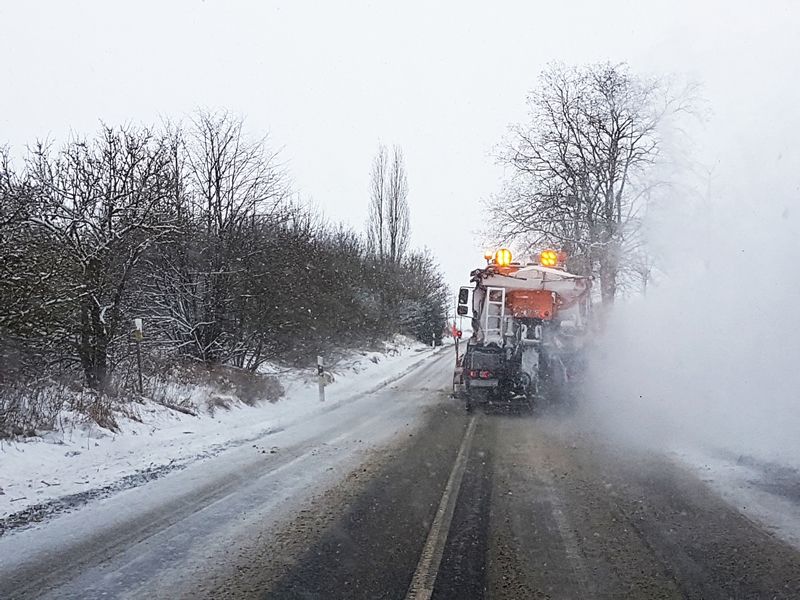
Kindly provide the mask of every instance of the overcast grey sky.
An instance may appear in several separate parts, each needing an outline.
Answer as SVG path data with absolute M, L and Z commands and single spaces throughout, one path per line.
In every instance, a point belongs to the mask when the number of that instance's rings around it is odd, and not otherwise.
M 483 227 L 480 201 L 498 190 L 502 174 L 490 156 L 509 124 L 525 119 L 525 95 L 546 63 L 554 59 L 570 63 L 628 60 L 633 70 L 644 74 L 683 73 L 700 81 L 714 114 L 706 129 L 695 134 L 700 159 L 716 166 L 715 175 L 722 185 L 733 186 L 755 166 L 784 177 L 788 172 L 772 163 L 799 165 L 800 118 L 800 3 L 793 1 L 584 1 L 402 2 L 276 2 L 197 0 L 145 2 L 3 0 L 0 4 L 0 144 L 9 143 L 16 152 L 38 137 L 64 142 L 70 129 L 82 134 L 95 133 L 101 120 L 111 126 L 130 121 L 155 124 L 162 115 L 178 119 L 198 106 L 223 107 L 245 115 L 247 129 L 257 135 L 267 130 L 288 164 L 297 189 L 332 218 L 361 229 L 365 218 L 371 161 L 379 142 L 402 145 L 406 155 L 414 246 L 432 248 L 453 286 L 465 280 L 467 272 L 480 264 L 481 253 L 472 232 Z

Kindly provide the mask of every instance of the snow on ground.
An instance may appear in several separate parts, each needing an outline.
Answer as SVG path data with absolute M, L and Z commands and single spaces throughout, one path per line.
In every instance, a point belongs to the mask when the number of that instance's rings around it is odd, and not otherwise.
M 197 417 L 174 411 L 154 402 L 135 406 L 139 421 L 116 416 L 120 431 L 115 433 L 84 423 L 76 425 L 74 415 L 63 414 L 59 431 L 42 432 L 40 436 L 16 441 L 2 441 L 0 448 L 0 522 L 13 527 L 14 515 L 36 512 L 40 505 L 62 503 L 65 507 L 141 484 L 168 472 L 258 439 L 270 431 L 280 431 L 314 414 L 329 410 L 358 396 L 389 384 L 418 363 L 431 357 L 434 349 L 398 336 L 383 352 L 356 352 L 331 367 L 335 380 L 326 387 L 324 403 L 319 400 L 316 374 L 311 372 L 284 372 L 279 378 L 286 392 L 276 403 L 262 402 L 253 407 L 238 403 L 229 410 L 201 411 Z
M 751 520 L 763 526 L 788 543 L 800 550 L 800 470 L 796 466 L 796 460 L 788 460 L 787 456 L 742 454 L 717 447 L 684 447 L 671 451 L 672 458 L 685 465 L 732 507 Z

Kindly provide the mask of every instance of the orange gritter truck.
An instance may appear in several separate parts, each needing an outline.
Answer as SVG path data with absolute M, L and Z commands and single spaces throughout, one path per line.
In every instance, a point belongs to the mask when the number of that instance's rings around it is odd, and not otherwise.
M 511 252 L 503 248 L 485 256 L 487 265 L 470 273 L 474 288 L 463 287 L 459 290 L 457 312 L 458 316 L 471 319 L 472 335 L 465 343 L 457 344 L 454 392 L 465 399 L 469 412 L 477 405 L 493 403 L 522 403 L 531 406 L 538 402 L 555 400 L 582 374 L 591 308 L 591 278 L 569 273 L 563 269 L 564 254 L 549 250 L 541 251 L 537 262 L 523 263 L 513 262 Z

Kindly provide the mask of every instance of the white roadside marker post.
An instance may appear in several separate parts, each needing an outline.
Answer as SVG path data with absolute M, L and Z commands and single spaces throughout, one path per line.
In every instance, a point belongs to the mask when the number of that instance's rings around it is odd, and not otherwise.
M 137 358 L 138 372 L 139 394 L 143 396 L 143 387 L 142 370 L 140 344 L 144 334 L 142 329 L 143 325 L 141 317 L 134 319 L 135 327 L 135 334 Z
M 325 393 L 324 364 L 323 357 L 319 356 L 317 357 L 318 373 L 318 379 L 319 399 L 320 403 L 325 401 Z

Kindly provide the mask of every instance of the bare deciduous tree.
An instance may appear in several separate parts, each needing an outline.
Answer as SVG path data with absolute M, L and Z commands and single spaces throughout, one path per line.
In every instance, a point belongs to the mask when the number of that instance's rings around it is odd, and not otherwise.
M 106 391 L 132 389 L 136 365 L 131 336 L 134 317 L 146 319 L 142 358 L 145 378 L 173 377 L 173 367 L 187 358 L 255 370 L 267 360 L 304 363 L 342 347 L 362 345 L 401 331 L 432 343 L 441 336 L 449 295 L 432 256 L 408 252 L 407 184 L 401 151 L 382 152 L 380 174 L 381 256 L 365 248 L 363 237 L 290 200 L 289 180 L 265 140 L 246 137 L 240 119 L 223 112 L 199 112 L 187 129 L 169 122 L 161 132 L 139 127 L 103 128 L 97 137 L 72 139 L 56 152 L 46 142 L 32 146 L 21 174 L 14 173 L 7 149 L 0 147 L 0 438 L 51 422 L 64 399 L 47 391 L 52 384 L 73 386 L 76 375 L 100 393 L 88 395 L 93 401 L 72 405 L 105 426 L 114 426 Z M 27 402 L 33 390 L 48 401 Z
M 104 127 L 100 138 L 93 142 L 77 139 L 71 141 L 52 158 L 46 144 L 38 144 L 33 151 L 29 164 L 31 190 L 37 205 L 30 221 L 34 229 L 44 233 L 60 251 L 57 291 L 47 302 L 51 310 L 56 306 L 63 306 L 71 313 L 70 322 L 59 324 L 66 327 L 65 335 L 73 337 L 88 386 L 97 389 L 104 388 L 108 372 L 108 352 L 114 338 L 119 335 L 123 317 L 122 311 L 132 273 L 147 248 L 176 224 L 160 213 L 172 191 L 174 174 L 171 170 L 169 150 L 163 139 L 146 129 Z
M 386 224 L 388 236 L 388 257 L 391 262 L 396 264 L 402 260 L 409 245 L 410 225 L 410 215 L 408 203 L 408 186 L 402 149 L 395 145 L 389 171 L 389 176 L 387 190 L 387 199 Z
M 183 237 L 180 243 L 169 246 L 161 256 L 159 291 L 157 295 L 162 322 L 167 323 L 170 334 L 192 354 L 207 362 L 224 361 L 243 364 L 254 344 L 245 341 L 244 306 L 253 297 L 242 288 L 259 267 L 264 248 L 256 242 L 264 229 L 291 218 L 293 211 L 289 203 L 290 189 L 286 172 L 264 138 L 255 140 L 244 134 L 242 119 L 226 111 L 200 110 L 194 117 L 188 130 L 180 132 L 180 150 L 173 160 L 184 169 L 180 188 Z
M 212 111 L 200 110 L 192 120 L 192 126 L 187 135 L 187 162 L 189 170 L 190 195 L 205 218 L 207 232 L 215 234 L 245 226 L 256 216 L 276 217 L 289 195 L 286 172 L 278 160 L 278 153 L 272 150 L 267 142 L 267 138 L 253 139 L 244 134 L 242 118 L 223 110 Z
M 385 146 L 381 143 L 373 162 L 370 184 L 370 198 L 368 208 L 367 235 L 368 247 L 380 260 L 384 259 L 385 244 L 384 240 L 385 228 L 384 222 L 386 209 L 386 186 L 388 167 L 388 154 Z
M 649 189 L 657 183 L 648 177 L 661 149 L 659 125 L 669 112 L 687 110 L 694 89 L 686 89 L 675 95 L 666 80 L 641 78 L 631 73 L 625 64 L 600 64 L 574 68 L 555 62 L 541 74 L 538 88 L 528 96 L 530 122 L 514 126 L 499 153 L 499 162 L 511 169 L 511 175 L 500 195 L 488 202 L 494 233 L 504 241 L 513 240 L 531 247 L 553 244 L 567 251 L 571 258 L 570 268 L 583 274 L 598 274 L 603 303 L 612 303 L 616 294 L 620 270 L 628 263 L 642 263 L 637 254 L 643 250 L 636 234 Z
M 408 203 L 408 186 L 402 149 L 396 145 L 393 149 L 391 157 L 384 145 L 380 145 L 373 163 L 370 185 L 370 199 L 368 207 L 367 237 L 369 249 L 382 261 L 397 264 L 401 262 L 408 248 L 410 233 L 410 213 Z

